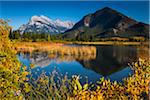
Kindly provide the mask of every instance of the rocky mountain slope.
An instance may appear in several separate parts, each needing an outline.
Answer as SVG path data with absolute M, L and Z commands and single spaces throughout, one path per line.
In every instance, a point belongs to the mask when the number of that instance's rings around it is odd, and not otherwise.
M 108 7 L 106 7 L 104 8 L 99 10 L 94 13 L 89 14 L 85 16 L 70 29 L 66 31 L 63 35 L 63 38 L 66 39 L 75 39 L 77 40 L 86 39 L 84 38 L 89 39 L 93 38 L 96 39 L 104 38 L 117 37 L 121 37 L 125 38 L 134 37 L 141 37 L 148 38 L 149 34 L 149 25 L 141 22 L 139 22 L 133 19 L 126 16 L 119 12 Z

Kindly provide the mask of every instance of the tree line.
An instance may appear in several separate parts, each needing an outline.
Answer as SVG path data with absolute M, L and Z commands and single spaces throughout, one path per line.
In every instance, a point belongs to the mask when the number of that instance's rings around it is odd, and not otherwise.
M 64 34 L 58 34 L 42 33 L 36 33 L 32 32 L 20 33 L 20 31 L 16 30 L 18 31 L 10 31 L 9 36 L 10 39 L 20 40 L 21 41 L 28 41 L 26 42 L 30 41 L 34 42 L 39 41 L 59 41 L 57 42 L 62 41 L 79 41 L 90 42 L 103 41 L 101 42 L 110 41 L 121 41 L 126 42 L 130 41 L 141 42 L 145 41 L 145 38 L 143 37 L 132 37 L 128 38 L 114 37 L 101 38 L 97 38 L 93 35 L 85 34 L 80 34 L 82 35 L 79 34 L 75 37 L 71 37 L 67 38 L 62 35 Z
M 21 35 L 20 31 L 10 31 L 9 37 L 10 39 L 14 39 L 24 41 L 34 41 L 32 42 L 36 41 L 34 42 L 39 41 L 51 41 L 51 35 L 47 33 L 38 33 L 30 32 L 22 33 Z

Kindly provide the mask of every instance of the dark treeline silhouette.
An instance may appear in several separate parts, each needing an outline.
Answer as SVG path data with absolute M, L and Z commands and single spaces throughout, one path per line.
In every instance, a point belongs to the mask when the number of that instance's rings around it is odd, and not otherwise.
M 126 42 L 131 41 L 138 42 L 142 42 L 146 40 L 144 37 L 132 37 L 128 38 L 116 37 L 98 38 L 95 38 L 94 35 L 84 34 L 84 33 L 81 35 L 77 35 L 76 38 L 64 38 L 64 34 L 58 34 L 42 33 L 35 33 L 31 32 L 21 33 L 18 31 L 10 31 L 9 38 L 12 39 L 23 41 L 31 41 L 35 42 L 38 41 L 79 41 L 90 42 L 103 41 L 101 42 L 112 41 L 119 41 Z
M 30 32 L 24 33 L 21 34 L 19 31 L 11 31 L 9 35 L 10 40 L 11 39 L 15 39 L 23 41 L 50 41 L 51 39 L 51 38 L 50 34 L 44 33 L 37 33 L 39 34 Z

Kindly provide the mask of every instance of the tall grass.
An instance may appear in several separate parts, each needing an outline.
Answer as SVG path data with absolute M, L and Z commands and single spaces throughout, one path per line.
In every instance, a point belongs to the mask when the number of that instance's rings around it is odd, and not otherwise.
M 34 43 L 35 42 L 30 42 L 28 43 L 25 42 L 21 43 L 17 43 L 16 47 L 17 51 L 26 52 L 41 51 L 48 51 L 50 53 L 62 55 L 96 55 L 96 47 L 92 46 L 69 46 L 57 43 L 58 44 L 54 43 L 50 43 L 42 42 L 44 43 L 40 42 Z

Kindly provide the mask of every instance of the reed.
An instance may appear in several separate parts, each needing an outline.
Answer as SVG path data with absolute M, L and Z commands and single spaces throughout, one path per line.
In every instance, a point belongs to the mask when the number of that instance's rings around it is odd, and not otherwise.
M 68 46 L 63 44 L 55 43 L 40 42 L 34 43 L 35 42 L 30 42 L 28 43 L 24 42 L 22 43 L 17 43 L 16 46 L 16 50 L 19 52 L 26 52 L 41 51 L 48 51 L 49 53 L 63 55 L 96 55 L 96 47 L 92 46 Z

